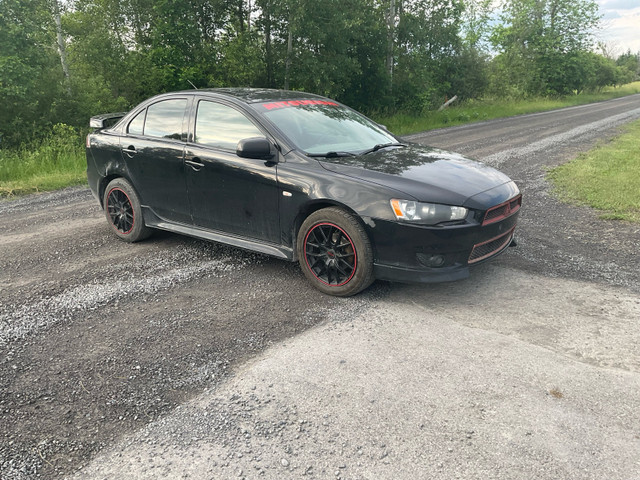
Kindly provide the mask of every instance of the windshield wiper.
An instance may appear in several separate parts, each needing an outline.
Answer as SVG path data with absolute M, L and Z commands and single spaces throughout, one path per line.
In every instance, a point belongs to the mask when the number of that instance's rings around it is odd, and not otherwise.
M 378 144 L 371 148 L 361 153 L 363 155 L 378 151 L 378 150 L 389 147 L 405 147 L 408 145 L 401 143 L 397 143 L 391 142 L 393 143 Z
M 309 154 L 305 154 L 309 157 L 335 158 L 340 157 L 354 157 L 357 155 L 355 154 L 350 152 L 342 151 L 332 151 L 322 154 L 317 154 L 313 153 Z

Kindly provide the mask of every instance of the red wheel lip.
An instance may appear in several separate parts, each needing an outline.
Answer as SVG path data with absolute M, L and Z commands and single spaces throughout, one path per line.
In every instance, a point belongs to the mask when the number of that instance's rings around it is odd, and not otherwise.
M 303 247 L 304 247 L 304 253 L 305 261 L 307 265 L 308 269 L 318 281 L 325 285 L 329 287 L 339 287 L 343 286 L 348 283 L 352 279 L 355 274 L 357 267 L 357 253 L 353 242 L 347 232 L 339 226 L 329 222 L 321 222 L 323 223 L 318 223 L 312 226 L 306 234 Z M 351 274 L 348 279 L 343 282 L 339 284 L 335 285 L 330 284 L 324 281 L 315 274 L 309 263 L 308 258 L 306 254 L 306 246 L 308 238 L 312 231 L 316 228 L 321 226 L 330 226 L 336 228 L 342 232 L 348 240 L 353 250 L 354 260 L 354 265 L 353 270 Z
M 122 232 L 114 225 L 113 221 L 110 222 L 111 226 L 119 233 L 125 235 L 129 234 L 133 229 L 135 225 L 135 214 L 132 203 L 128 195 L 122 188 L 118 187 L 114 187 L 107 193 L 107 203 L 106 207 L 108 213 L 109 199 L 111 193 L 117 190 L 123 193 L 127 199 L 131 207 L 132 221 L 131 227 L 127 232 Z

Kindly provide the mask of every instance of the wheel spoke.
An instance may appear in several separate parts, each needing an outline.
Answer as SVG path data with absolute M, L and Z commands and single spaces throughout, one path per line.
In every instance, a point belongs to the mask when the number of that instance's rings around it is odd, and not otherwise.
M 319 231 L 323 238 L 322 239 L 320 243 L 327 245 L 329 242 L 329 240 L 324 230 L 323 226 L 320 226 L 315 229 L 314 228 L 314 233 L 316 230 L 320 230 Z
M 349 263 L 342 259 L 338 259 L 340 260 L 337 262 L 336 261 L 337 268 L 341 269 L 340 268 L 339 266 L 340 262 L 341 262 L 345 265 L 350 275 L 350 273 L 353 269 L 353 265 Z M 345 275 L 349 275 L 347 273 L 342 270 Z

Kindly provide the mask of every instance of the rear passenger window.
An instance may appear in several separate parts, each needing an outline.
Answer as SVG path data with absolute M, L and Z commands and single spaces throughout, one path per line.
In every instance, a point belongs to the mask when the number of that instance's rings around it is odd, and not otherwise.
M 167 138 L 179 140 L 182 138 L 182 130 L 183 120 L 187 103 L 187 99 L 172 99 L 156 103 L 148 107 L 144 129 L 144 135 L 149 136 Z
M 242 139 L 259 136 L 264 137 L 264 135 L 245 115 L 233 108 L 221 104 L 208 101 L 199 101 L 196 120 L 195 141 L 197 143 L 229 150 L 236 150 L 237 144 Z
M 136 135 L 142 135 L 143 131 L 146 109 L 144 109 L 129 123 L 127 131 L 129 134 Z

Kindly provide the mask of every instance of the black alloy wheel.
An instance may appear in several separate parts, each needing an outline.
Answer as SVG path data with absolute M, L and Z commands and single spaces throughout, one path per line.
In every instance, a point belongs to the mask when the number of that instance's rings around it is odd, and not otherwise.
M 151 229 L 145 226 L 142 213 L 140 200 L 137 194 L 129 182 L 122 178 L 118 178 L 111 181 L 106 188 L 103 203 L 106 217 L 109 224 L 113 227 L 112 231 L 120 238 L 128 242 L 136 242 L 148 237 L 151 233 Z
M 299 232 L 297 246 L 299 262 L 305 275 L 315 287 L 327 294 L 339 296 L 349 296 L 358 293 L 373 282 L 373 266 L 371 245 L 363 227 L 353 215 L 339 208 L 331 207 L 314 212 L 304 222 Z
M 133 208 L 130 200 L 126 193 L 119 188 L 115 187 L 108 192 L 107 199 L 107 210 L 113 227 L 120 233 L 125 235 L 130 233 L 134 226 L 134 222 L 135 218 Z
M 332 223 L 321 223 L 314 226 L 307 234 L 305 241 L 305 259 L 309 268 L 319 281 L 329 286 L 341 286 L 347 283 L 353 276 L 356 270 L 357 256 L 353 242 L 343 229 Z

